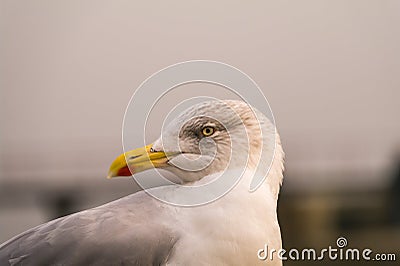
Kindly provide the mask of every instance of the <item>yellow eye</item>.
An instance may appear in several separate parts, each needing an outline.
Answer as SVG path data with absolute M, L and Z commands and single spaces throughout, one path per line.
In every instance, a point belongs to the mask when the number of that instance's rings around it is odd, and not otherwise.
M 209 126 L 205 127 L 202 129 L 202 134 L 207 137 L 207 136 L 211 136 L 214 132 L 214 128 Z

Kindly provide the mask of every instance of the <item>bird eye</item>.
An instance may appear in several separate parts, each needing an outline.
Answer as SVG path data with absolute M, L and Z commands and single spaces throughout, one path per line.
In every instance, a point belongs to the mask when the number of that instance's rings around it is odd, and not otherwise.
M 208 127 L 204 127 L 202 130 L 202 134 L 207 137 L 212 135 L 214 132 L 215 131 L 213 127 L 207 126 Z

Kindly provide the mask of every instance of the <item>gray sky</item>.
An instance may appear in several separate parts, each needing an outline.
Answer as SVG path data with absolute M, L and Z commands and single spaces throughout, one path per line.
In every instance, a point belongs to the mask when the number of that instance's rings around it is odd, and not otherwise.
M 369 172 L 382 170 L 390 163 L 391 155 L 400 145 L 399 105 L 400 91 L 400 1 L 361 1 L 255 1 L 247 4 L 237 1 L 163 1 L 156 4 L 149 1 L 2 1 L 0 5 L 0 59 L 1 171 L 0 180 L 32 178 L 39 181 L 43 178 L 59 181 L 69 175 L 71 179 L 105 177 L 109 165 L 116 155 L 122 151 L 121 132 L 124 111 L 133 92 L 149 75 L 171 64 L 192 59 L 209 59 L 228 63 L 249 74 L 260 86 L 270 102 L 287 155 L 287 168 L 293 173 L 309 173 L 350 171 Z

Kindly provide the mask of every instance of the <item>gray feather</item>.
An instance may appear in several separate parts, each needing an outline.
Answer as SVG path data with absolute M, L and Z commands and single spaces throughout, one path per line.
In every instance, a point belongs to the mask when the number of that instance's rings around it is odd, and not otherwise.
M 121 199 L 93 209 L 87 210 L 54 220 L 31 229 L 0 245 L 0 265 L 160 265 L 166 263 L 169 255 L 178 239 L 179 235 L 161 221 L 174 220 L 158 202 L 142 192 L 140 192 Z

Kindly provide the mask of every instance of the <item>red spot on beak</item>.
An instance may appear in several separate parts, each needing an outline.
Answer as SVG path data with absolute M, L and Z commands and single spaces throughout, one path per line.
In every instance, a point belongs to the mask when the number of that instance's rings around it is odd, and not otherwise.
M 128 166 L 124 166 L 124 167 L 118 170 L 118 174 L 116 175 L 121 176 L 131 176 L 134 172 L 132 168 L 132 173 Z

